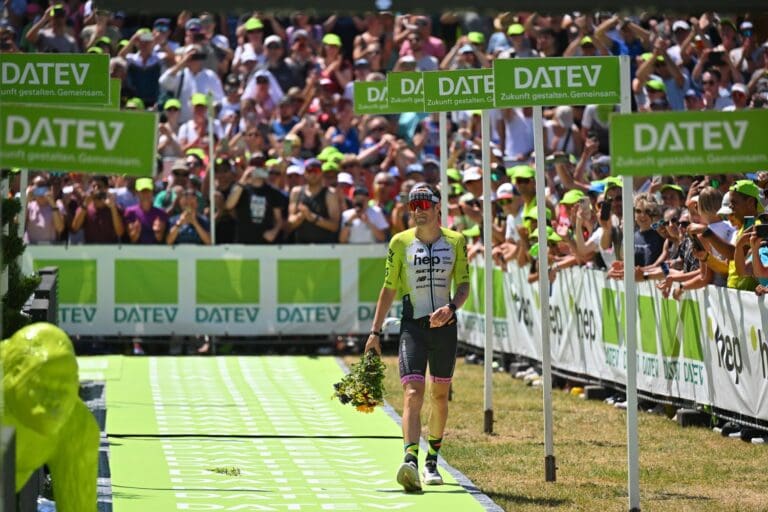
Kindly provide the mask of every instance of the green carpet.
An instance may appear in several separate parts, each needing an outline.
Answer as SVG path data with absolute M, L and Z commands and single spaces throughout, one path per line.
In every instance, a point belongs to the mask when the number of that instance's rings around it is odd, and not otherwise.
M 381 408 L 370 414 L 360 413 L 331 399 L 332 385 L 343 373 L 334 358 L 284 357 L 173 357 L 153 358 L 111 356 L 79 359 L 81 379 L 105 380 L 113 505 L 114 512 L 198 510 L 408 510 L 472 511 L 486 509 L 444 469 L 445 486 L 426 487 L 424 494 L 404 494 L 393 477 L 402 459 L 401 427 Z

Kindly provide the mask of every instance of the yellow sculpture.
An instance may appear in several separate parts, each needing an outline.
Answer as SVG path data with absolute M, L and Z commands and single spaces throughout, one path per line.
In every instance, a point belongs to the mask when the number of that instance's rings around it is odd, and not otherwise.
M 5 404 L 3 423 L 16 429 L 17 449 L 16 466 L 16 491 L 20 490 L 35 470 L 45 463 L 50 469 L 58 512 L 94 512 L 98 509 L 96 491 L 98 466 L 99 428 L 92 414 L 78 396 L 78 366 L 71 341 L 65 332 L 52 324 L 37 323 L 22 328 L 9 338 L 0 342 L 0 359 L 3 365 L 3 385 Z

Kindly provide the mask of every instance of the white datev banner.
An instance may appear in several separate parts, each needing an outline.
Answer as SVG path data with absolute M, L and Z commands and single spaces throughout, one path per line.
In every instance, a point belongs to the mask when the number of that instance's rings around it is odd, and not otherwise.
M 62 327 L 73 335 L 130 336 L 196 335 L 201 334 L 240 336 L 360 334 L 368 332 L 383 279 L 386 247 L 382 245 L 288 246 L 273 247 L 232 245 L 211 247 L 95 246 L 29 246 L 26 252 L 27 266 L 59 266 L 59 320 Z M 749 293 L 714 287 L 686 293 L 682 302 L 663 298 L 649 282 L 638 283 L 638 389 L 659 395 L 685 399 L 768 420 L 768 309 L 764 299 Z M 604 272 L 577 268 L 560 271 L 553 284 L 551 302 L 552 355 L 555 368 L 622 384 L 626 382 L 626 351 L 623 336 L 623 283 L 605 278 Z M 541 360 L 539 295 L 537 287 L 527 282 L 528 270 L 512 266 L 507 273 L 494 269 L 494 345 L 496 352 L 521 355 Z M 484 273 L 481 259 L 470 263 L 471 296 L 459 314 L 459 337 L 475 347 L 484 347 Z M 399 316 L 401 307 L 397 302 L 390 315 Z
M 711 286 L 694 292 L 686 292 L 682 301 L 664 299 L 651 282 L 638 283 L 638 389 L 658 395 L 695 401 L 768 421 L 768 308 L 763 297 L 759 298 L 750 292 L 741 292 Z M 606 279 L 604 272 L 573 267 L 559 272 L 553 285 L 550 310 L 553 367 L 621 384 L 626 384 L 626 351 L 623 333 L 623 282 Z M 494 346 L 496 352 L 518 354 L 541 361 L 539 289 L 527 282 L 528 271 L 511 265 L 508 273 L 494 269 Z M 469 266 L 472 283 L 470 299 L 459 315 L 459 338 L 478 348 L 484 347 L 483 267 L 479 258 Z

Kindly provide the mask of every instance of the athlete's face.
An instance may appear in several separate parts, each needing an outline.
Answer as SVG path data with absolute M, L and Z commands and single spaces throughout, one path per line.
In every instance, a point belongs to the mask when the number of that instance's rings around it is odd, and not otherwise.
M 409 207 L 414 218 L 415 224 L 419 226 L 429 225 L 437 221 L 439 209 L 439 205 L 434 204 L 429 201 L 425 201 L 412 201 L 409 203 Z

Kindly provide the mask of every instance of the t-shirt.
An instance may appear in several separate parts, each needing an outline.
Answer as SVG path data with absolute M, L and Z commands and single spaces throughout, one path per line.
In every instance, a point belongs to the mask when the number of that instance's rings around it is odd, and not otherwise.
M 649 229 L 644 231 L 636 231 L 634 239 L 635 251 L 635 266 L 646 266 L 655 263 L 663 251 L 664 239 L 655 229 Z
M 274 227 L 275 223 L 274 209 L 281 207 L 283 199 L 282 194 L 273 187 L 265 183 L 259 187 L 255 187 L 249 184 L 244 186 L 237 204 L 234 209 L 236 218 L 236 234 L 235 239 L 236 243 L 253 244 L 263 244 L 272 243 L 265 240 L 263 234 Z
M 48 203 L 41 206 L 37 201 L 33 200 L 27 204 L 27 219 L 25 237 L 25 242 L 32 244 L 39 243 L 54 243 L 58 241 L 58 235 L 55 229 L 53 217 L 53 209 Z M 62 208 L 57 207 L 63 216 L 65 212 Z
M 110 207 L 97 208 L 92 204 L 87 207 L 86 216 L 83 225 L 85 243 L 102 244 L 110 244 L 119 243 L 120 240 L 115 231 L 112 219 L 112 213 Z
M 165 222 L 167 229 L 168 216 L 164 210 L 152 206 L 148 211 L 144 211 L 139 204 L 128 208 L 124 215 L 127 233 L 130 225 L 138 219 L 141 225 L 139 238 L 136 243 L 141 244 L 158 244 L 163 242 L 157 240 L 152 226 L 157 218 Z
M 754 291 L 758 284 L 758 282 L 753 276 L 742 276 L 736 273 L 736 268 L 735 259 L 728 260 L 728 270 L 727 287 L 740 290 Z M 743 225 L 738 231 L 734 232 L 731 241 L 734 246 L 741 236 L 744 230 Z
M 469 282 L 466 242 L 463 234 L 441 227 L 442 236 L 429 245 L 416 238 L 416 228 L 412 228 L 397 234 L 391 239 L 385 269 L 384 288 L 398 290 L 403 294 L 403 318 L 422 318 L 450 302 L 451 280 L 456 285 Z
M 203 242 L 193 224 L 189 223 L 182 226 L 178 229 L 178 234 L 174 242 L 174 245 L 183 244 L 195 244 L 202 245 Z M 198 222 L 203 229 L 204 230 L 210 232 L 210 223 L 206 217 L 200 214 L 196 215 Z M 182 215 L 176 215 L 171 217 L 169 223 L 172 226 L 176 224 Z
M 356 244 L 359 243 L 378 243 L 371 230 L 360 218 L 354 218 L 349 226 L 350 232 L 348 243 Z M 378 206 L 373 205 L 366 208 L 366 214 L 370 222 L 377 228 L 381 230 L 386 230 L 390 227 L 382 211 Z M 357 211 L 353 208 L 344 211 L 342 214 L 342 223 L 346 224 L 355 213 Z

